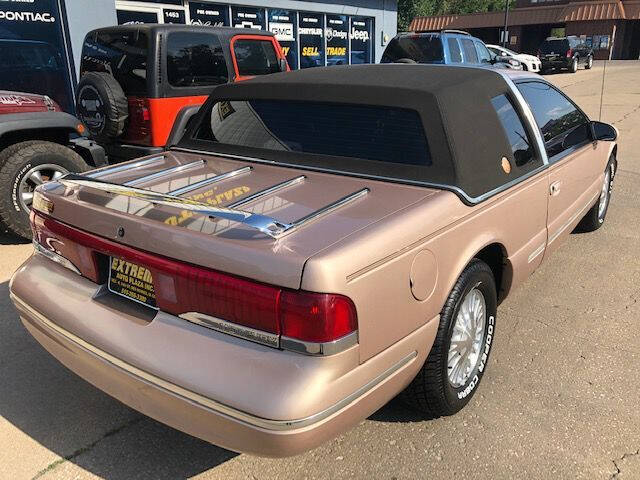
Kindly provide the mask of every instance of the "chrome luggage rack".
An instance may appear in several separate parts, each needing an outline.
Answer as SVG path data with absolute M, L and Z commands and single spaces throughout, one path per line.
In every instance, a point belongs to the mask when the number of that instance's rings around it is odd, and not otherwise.
M 214 219 L 222 219 L 240 223 L 256 230 L 274 239 L 278 239 L 303 227 L 315 220 L 340 208 L 368 194 L 370 188 L 364 188 L 343 197 L 290 223 L 282 222 L 272 217 L 243 210 L 236 208 L 258 199 L 303 182 L 307 176 L 301 175 L 266 188 L 234 202 L 225 207 L 216 207 L 184 198 L 179 196 L 207 185 L 250 172 L 251 166 L 241 167 L 166 193 L 161 193 L 133 186 L 176 172 L 202 165 L 202 160 L 162 170 L 146 176 L 121 184 L 110 183 L 96 178 L 115 173 L 111 168 L 85 175 L 69 173 L 57 180 L 59 183 L 87 187 L 118 195 L 132 197 L 158 205 L 162 205 L 205 215 Z

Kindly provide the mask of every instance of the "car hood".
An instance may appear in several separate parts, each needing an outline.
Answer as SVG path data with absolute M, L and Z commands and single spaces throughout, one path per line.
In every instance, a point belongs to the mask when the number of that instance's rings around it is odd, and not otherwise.
M 0 114 L 9 114 L 34 112 L 61 111 L 60 107 L 52 100 L 48 96 L 12 91 L 0 90 Z

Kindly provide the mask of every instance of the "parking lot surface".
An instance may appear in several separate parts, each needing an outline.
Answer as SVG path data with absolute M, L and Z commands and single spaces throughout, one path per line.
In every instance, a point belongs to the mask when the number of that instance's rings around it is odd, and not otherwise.
M 288 459 L 263 459 L 229 452 L 172 429 L 131 410 L 69 372 L 40 347 L 23 328 L 8 298 L 8 282 L 13 271 L 31 254 L 32 246 L 0 232 L 0 465 L 0 478 L 82 479 L 97 478 L 209 479 L 324 478 L 430 478 L 541 478 L 640 479 L 640 193 L 640 62 L 609 62 L 606 71 L 602 120 L 614 124 L 620 131 L 617 172 L 612 202 L 604 228 L 592 234 L 575 234 L 523 285 L 499 308 L 496 338 L 489 368 L 471 404 L 456 416 L 427 422 L 395 400 L 350 431 L 309 453 Z M 545 77 L 566 91 L 594 120 L 599 117 L 603 64 L 599 61 L 592 70 Z

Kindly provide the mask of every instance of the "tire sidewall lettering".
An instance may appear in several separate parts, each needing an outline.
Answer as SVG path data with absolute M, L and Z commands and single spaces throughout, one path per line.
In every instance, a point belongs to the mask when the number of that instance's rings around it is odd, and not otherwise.
M 22 211 L 21 205 L 18 199 L 19 190 L 19 186 L 21 182 L 23 177 L 33 166 L 32 162 L 29 162 L 18 171 L 14 178 L 11 190 L 11 199 L 14 209 L 18 212 Z
M 478 385 L 481 377 L 486 367 L 493 340 L 495 328 L 495 316 L 491 314 L 488 318 L 487 327 L 483 351 L 478 364 L 476 373 L 466 385 L 463 389 L 457 392 L 457 398 L 461 400 L 469 396 L 475 389 Z

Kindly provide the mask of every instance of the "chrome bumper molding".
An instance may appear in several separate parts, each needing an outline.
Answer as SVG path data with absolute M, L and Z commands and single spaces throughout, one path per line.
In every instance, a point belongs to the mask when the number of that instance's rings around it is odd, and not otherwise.
M 342 400 L 322 411 L 307 417 L 291 420 L 275 420 L 259 417 L 226 405 L 174 384 L 125 362 L 110 354 L 96 347 L 56 324 L 34 309 L 14 294 L 10 292 L 10 297 L 19 311 L 24 312 L 44 327 L 54 332 L 88 353 L 110 364 L 114 367 L 130 375 L 155 387 L 175 395 L 210 411 L 247 424 L 253 427 L 274 431 L 288 431 L 303 428 L 320 422 L 341 410 L 367 393 L 407 365 L 418 356 L 414 350 L 386 370 Z

